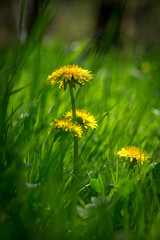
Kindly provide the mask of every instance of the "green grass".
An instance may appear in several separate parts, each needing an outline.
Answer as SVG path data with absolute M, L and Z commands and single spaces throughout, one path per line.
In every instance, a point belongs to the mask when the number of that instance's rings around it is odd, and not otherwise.
M 95 51 L 93 47 L 90 51 L 90 40 L 84 40 L 75 45 L 61 43 L 54 37 L 49 46 L 43 41 L 37 41 L 36 37 L 32 37 L 24 44 L 18 43 L 16 47 L 10 49 L 2 54 L 1 63 L 0 114 L 0 197 L 0 239 L 79 239 L 83 240 L 122 239 L 158 239 L 160 234 L 159 226 L 160 214 L 159 196 L 160 167 L 159 146 L 160 132 L 160 84 L 158 80 L 160 72 L 157 50 L 148 51 L 141 47 L 127 47 L 121 50 L 113 47 L 105 53 Z M 67 133 L 55 139 L 55 133 L 49 133 L 49 124 L 53 118 L 60 117 L 65 112 L 71 109 L 69 89 L 64 92 L 56 86 L 52 88 L 44 83 L 49 74 L 62 65 L 77 64 L 85 69 L 91 70 L 95 76 L 91 85 L 87 84 L 82 88 L 78 86 L 74 92 L 76 96 L 76 106 L 92 113 L 95 117 L 99 126 L 97 130 L 87 132 L 79 142 L 79 175 L 77 179 L 73 174 L 73 135 Z M 136 146 L 145 149 L 150 156 L 150 165 L 137 168 L 133 171 L 124 166 L 116 154 L 122 146 Z M 141 64 L 146 61 L 150 62 L 151 68 L 147 74 L 141 71 Z M 78 189 L 77 194 L 73 190 L 73 179 L 76 178 Z M 93 185 L 101 182 L 102 191 L 97 190 L 98 186 Z M 76 208 L 73 203 L 76 198 Z

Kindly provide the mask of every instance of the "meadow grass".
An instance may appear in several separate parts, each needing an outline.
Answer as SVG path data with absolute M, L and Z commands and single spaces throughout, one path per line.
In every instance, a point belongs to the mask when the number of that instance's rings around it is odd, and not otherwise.
M 32 37 L 29 41 L 23 44 L 19 42 L 16 47 L 10 49 L 2 54 L 1 63 L 0 114 L 0 178 L 1 182 L 0 191 L 1 198 L 0 203 L 0 233 L 1 239 L 81 239 L 158 239 L 160 234 L 159 225 L 160 216 L 159 207 L 159 196 L 160 166 L 159 162 L 160 114 L 160 82 L 158 82 L 159 66 L 157 50 L 147 51 L 143 46 L 129 47 L 119 49 L 112 47 L 105 53 L 90 48 L 90 41 L 86 40 L 73 44 L 60 43 L 55 36 L 49 45 Z M 45 83 L 47 76 L 60 67 L 69 64 L 76 64 L 93 72 L 94 78 L 91 83 L 81 87 L 77 85 L 74 91 L 77 108 L 85 109 L 94 115 L 99 127 L 93 130 L 88 130 L 79 141 L 79 148 L 78 177 L 73 173 L 73 134 L 68 132 L 58 135 L 54 132 L 49 132 L 49 123 L 55 118 L 60 117 L 72 108 L 70 100 L 69 89 L 65 91 L 59 89 L 56 85 L 53 89 Z M 132 170 L 116 154 L 123 146 L 135 146 L 144 149 L 150 156 L 148 165 L 138 165 Z M 77 192 L 73 187 L 73 181 L 77 181 Z M 73 203 L 76 198 L 76 207 Z

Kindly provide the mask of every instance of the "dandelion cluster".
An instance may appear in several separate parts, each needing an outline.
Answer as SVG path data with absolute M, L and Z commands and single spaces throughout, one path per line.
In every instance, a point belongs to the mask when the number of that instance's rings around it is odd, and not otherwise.
M 71 119 L 62 118 L 60 119 L 55 119 L 50 123 L 51 129 L 50 129 L 51 131 L 58 130 L 62 130 L 67 132 L 68 131 L 74 133 L 75 136 L 81 138 L 82 136 L 83 130 L 81 126 L 76 122 L 72 122 Z
M 123 147 L 119 152 L 118 150 L 117 155 L 119 155 L 121 157 L 125 157 L 127 160 L 129 157 L 130 162 L 133 162 L 134 159 L 138 162 L 142 163 L 140 164 L 145 164 L 143 163 L 148 162 L 148 160 L 149 156 L 145 153 L 143 149 L 137 147 L 131 146 L 125 146 L 127 147 Z
M 73 97 L 71 97 L 72 107 L 74 106 L 76 114 L 76 121 L 73 121 L 73 112 L 71 111 L 66 113 L 63 118 L 59 119 L 55 119 L 50 123 L 51 127 L 51 130 L 56 130 L 60 129 L 64 131 L 66 131 L 73 132 L 75 136 L 80 138 L 82 137 L 82 133 L 89 127 L 93 129 L 97 128 L 98 126 L 96 122 L 94 117 L 89 113 L 88 113 L 84 110 L 80 110 L 75 108 L 75 104 L 74 103 L 73 105 L 74 98 L 72 88 L 73 86 L 75 89 L 75 84 L 79 84 L 81 86 L 85 84 L 85 82 L 91 83 L 90 82 L 90 81 L 93 77 L 93 76 L 90 71 L 83 69 L 80 67 L 76 65 L 67 65 L 69 66 L 64 66 L 59 69 L 55 71 L 50 75 L 48 77 L 46 82 L 51 84 L 53 88 L 56 84 L 59 84 L 59 88 L 66 90 L 67 86 L 67 85 L 71 83 L 71 89 L 72 95 Z
M 75 122 L 73 122 L 73 118 L 72 111 L 70 111 L 64 114 L 64 117 L 60 119 L 55 119 L 50 123 L 51 127 L 51 130 L 56 130 L 60 129 L 64 131 L 66 131 L 73 132 L 75 136 L 81 138 L 84 131 L 89 127 L 93 128 L 91 129 L 96 129 L 98 126 L 94 117 L 91 113 L 87 112 L 84 110 L 82 110 L 76 109 L 76 115 L 77 121 Z
M 98 126 L 96 122 L 94 117 L 88 112 L 84 110 L 82 110 L 76 109 L 74 93 L 73 92 L 73 87 L 74 89 L 76 84 L 83 86 L 86 82 L 90 83 L 90 81 L 93 77 L 93 76 L 90 71 L 83 69 L 80 67 L 76 65 L 67 65 L 69 66 L 64 66 L 59 69 L 55 71 L 50 75 L 48 77 L 46 81 L 46 82 L 51 84 L 53 88 L 56 84 L 59 84 L 59 88 L 62 89 L 66 90 L 68 84 L 69 86 L 70 94 L 72 109 L 71 111 L 64 114 L 63 118 L 59 119 L 55 119 L 50 123 L 51 127 L 50 131 L 59 131 L 72 132 L 74 135 L 74 165 L 73 172 L 76 177 L 78 174 L 78 138 L 81 138 L 84 131 L 85 131 L 90 127 L 95 130 Z M 74 181 L 74 189 L 78 190 L 77 187 L 77 182 Z
M 59 69 L 55 71 L 50 75 L 49 75 L 47 79 L 47 83 L 50 83 L 52 86 L 53 87 L 57 84 L 59 84 L 59 88 L 62 89 L 66 90 L 68 84 L 71 83 L 72 83 L 72 85 L 75 89 L 75 84 L 79 84 L 81 86 L 85 84 L 85 82 L 91 83 L 90 82 L 90 81 L 93 77 L 93 76 L 90 71 L 83 69 L 77 65 L 67 65 L 69 66 L 64 66 Z
M 87 130 L 88 127 L 91 127 L 91 129 L 96 129 L 98 126 L 98 124 L 97 124 L 95 119 L 93 115 L 90 115 L 92 114 L 84 110 L 76 109 L 76 114 L 77 122 L 82 126 L 84 130 Z M 72 110 L 68 112 L 64 115 L 64 116 L 69 119 L 73 119 Z

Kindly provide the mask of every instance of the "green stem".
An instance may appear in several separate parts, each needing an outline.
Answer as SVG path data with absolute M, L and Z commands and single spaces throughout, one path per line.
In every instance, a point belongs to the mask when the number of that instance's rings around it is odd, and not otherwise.
M 78 163 L 78 137 L 74 136 L 74 174 L 77 178 L 78 176 L 78 165 L 77 167 Z
M 72 107 L 73 120 L 75 123 L 76 119 L 76 111 L 75 104 L 75 100 L 72 87 L 72 83 L 70 83 L 69 86 L 71 99 Z
M 77 168 L 78 164 L 78 137 L 74 136 L 74 174 L 77 178 L 78 172 L 78 166 Z M 70 83 L 69 86 L 71 99 L 72 107 L 73 120 L 75 123 L 76 119 L 76 113 L 75 100 L 73 92 L 72 83 Z

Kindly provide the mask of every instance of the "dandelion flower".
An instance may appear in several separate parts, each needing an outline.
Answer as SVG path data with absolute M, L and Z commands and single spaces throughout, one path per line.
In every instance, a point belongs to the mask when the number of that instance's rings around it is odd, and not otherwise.
M 149 156 L 145 153 L 143 149 L 137 147 L 129 146 L 125 146 L 127 147 L 123 147 L 119 152 L 118 150 L 117 155 L 119 155 L 121 157 L 125 157 L 126 159 L 129 158 L 131 163 L 132 161 L 133 163 L 134 158 L 137 162 L 141 162 L 139 163 L 144 164 L 144 162 L 148 162 L 148 160 Z
M 58 130 L 62 130 L 68 132 L 66 131 L 73 132 L 75 136 L 81 138 L 82 136 L 83 130 L 81 126 L 76 122 L 73 123 L 71 120 L 71 119 L 62 118 L 60 119 L 54 119 L 53 122 L 50 123 L 51 129 L 50 129 L 51 131 Z
M 67 65 L 69 66 L 64 66 L 59 69 L 55 71 L 50 75 L 48 77 L 46 81 L 46 82 L 51 84 L 53 88 L 56 84 L 59 84 L 59 88 L 62 89 L 66 90 L 67 86 L 71 81 L 72 83 L 72 85 L 75 89 L 75 84 L 79 84 L 81 86 L 85 84 L 85 82 L 91 83 L 90 82 L 90 81 L 93 77 L 93 76 L 90 71 L 83 69 L 80 67 L 76 65 Z
M 95 119 L 93 115 L 90 114 L 92 113 L 86 112 L 88 111 L 76 109 L 76 114 L 77 122 L 82 126 L 84 130 L 87 130 L 88 127 L 92 127 L 90 128 L 95 129 L 98 127 L 98 124 L 97 124 Z M 72 119 L 72 111 L 70 111 L 68 112 L 64 115 L 66 118 Z

